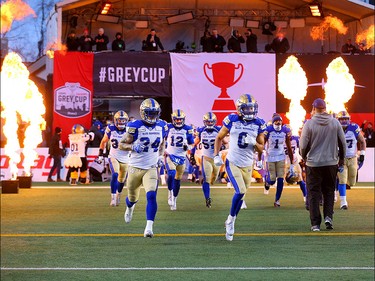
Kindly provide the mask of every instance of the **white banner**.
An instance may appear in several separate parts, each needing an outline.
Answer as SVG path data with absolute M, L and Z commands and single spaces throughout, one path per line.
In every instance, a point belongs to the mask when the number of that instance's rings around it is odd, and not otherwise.
M 46 182 L 50 171 L 53 165 L 53 159 L 49 157 L 48 148 L 37 148 L 36 150 L 38 157 L 34 162 L 34 166 L 31 167 L 32 181 L 37 182 Z M 1 180 L 7 180 L 11 179 L 11 176 L 9 164 L 9 157 L 3 153 L 6 151 L 2 147 L 0 156 L 1 158 L 1 167 L 0 165 L 1 173 Z M 92 161 L 97 157 L 98 153 L 98 148 L 89 148 L 87 154 L 88 152 L 88 157 L 89 166 Z M 21 150 L 21 162 L 17 165 L 18 169 L 18 175 L 22 177 L 23 167 L 23 163 L 24 157 Z M 64 157 L 62 160 L 62 168 L 60 172 L 61 179 L 65 180 L 66 176 L 67 170 L 64 166 Z M 52 178 L 56 179 L 55 174 Z
M 224 117 L 230 113 L 235 111 L 235 102 L 239 96 L 246 93 L 251 95 L 257 100 L 259 108 L 258 117 L 262 118 L 267 122 L 276 110 L 276 75 L 275 77 L 276 58 L 275 54 L 247 54 L 236 53 L 230 54 L 210 53 L 188 54 L 171 53 L 172 77 L 172 102 L 173 110 L 178 109 L 182 109 L 186 114 L 187 118 L 186 123 L 201 126 L 203 125 L 202 118 L 205 113 L 212 110 L 217 116 L 220 124 Z

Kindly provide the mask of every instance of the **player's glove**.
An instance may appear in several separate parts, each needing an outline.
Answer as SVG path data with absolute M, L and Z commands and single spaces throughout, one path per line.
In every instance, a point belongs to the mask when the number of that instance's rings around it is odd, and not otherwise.
M 164 157 L 163 156 L 159 156 L 157 164 L 158 167 L 162 167 L 164 164 Z
M 104 158 L 102 155 L 99 155 L 97 158 L 98 161 L 101 162 L 105 159 Z
M 244 142 L 245 144 L 254 145 L 256 144 L 256 142 L 255 138 L 254 138 L 247 134 L 244 140 Z
M 195 156 L 192 154 L 191 153 L 189 160 L 191 165 L 193 166 L 197 165 L 196 164 Z
M 344 169 L 344 160 L 343 159 L 339 159 L 338 166 L 338 171 L 339 173 L 343 173 Z
M 264 169 L 263 168 L 263 164 L 262 160 L 258 160 L 260 161 L 256 161 L 256 167 L 260 170 Z
M 188 150 L 188 145 L 187 144 L 183 144 L 183 150 L 186 151 Z
M 357 162 L 358 164 L 358 168 L 359 170 L 362 166 L 364 161 L 364 155 L 360 155 Z
M 214 163 L 216 166 L 220 166 L 223 165 L 223 161 L 219 154 L 218 154 L 214 156 Z
M 143 144 L 137 143 L 139 144 L 133 144 L 132 146 L 132 150 L 138 153 L 140 153 L 144 151 L 145 147 Z

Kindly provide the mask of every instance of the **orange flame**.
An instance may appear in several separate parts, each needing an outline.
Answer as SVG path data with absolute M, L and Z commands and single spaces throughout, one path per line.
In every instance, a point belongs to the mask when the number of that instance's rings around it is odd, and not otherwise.
M 356 42 L 359 43 L 363 41 L 366 41 L 366 47 L 369 48 L 373 47 L 374 45 L 374 25 L 371 25 L 368 29 L 358 34 L 357 34 L 356 38 Z
M 49 58 L 53 59 L 54 57 L 54 53 L 55 51 L 59 51 L 60 54 L 65 55 L 67 52 L 67 46 L 65 44 L 59 43 L 53 43 L 48 45 L 47 46 L 46 50 L 47 48 L 46 54 Z
M 348 29 L 343 23 L 341 20 L 336 17 L 330 16 L 326 16 L 319 26 L 315 26 L 311 28 L 310 35 L 313 40 L 320 40 L 324 39 L 324 33 L 330 28 L 336 29 L 340 34 L 346 34 Z
M 291 54 L 288 58 L 283 66 L 279 69 L 278 76 L 278 90 L 283 94 L 285 98 L 290 99 L 290 105 L 289 110 L 286 114 L 286 117 L 289 119 L 292 132 L 293 135 L 298 135 L 298 131 L 302 126 L 305 118 L 306 112 L 300 103 L 305 97 L 307 93 L 307 88 L 308 83 L 305 71 L 303 69 L 300 65 L 297 58 Z
M 2 110 L 1 115 L 5 118 L 4 131 L 7 141 L 5 147 L 5 154 L 10 157 L 10 170 L 12 175 L 12 179 L 16 179 L 18 171 L 17 165 L 20 161 L 20 147 L 17 134 L 18 123 L 17 116 L 24 122 L 28 124 L 25 132 L 24 147 L 23 151 L 24 157 L 24 171 L 25 175 L 30 175 L 30 169 L 38 155 L 35 150 L 38 144 L 42 142 L 42 135 L 41 130 L 45 130 L 45 120 L 42 118 L 45 113 L 45 107 L 43 103 L 43 98 L 34 82 L 28 79 L 29 73 L 20 56 L 15 53 L 9 53 L 5 58 L 2 66 L 1 75 L 1 102 Z
M 340 111 L 346 110 L 345 105 L 351 98 L 354 93 L 355 85 L 355 81 L 353 77 L 349 72 L 349 68 L 341 57 L 340 57 L 333 60 L 328 66 L 326 70 L 327 78 L 327 82 L 324 87 L 325 93 L 325 99 L 327 106 L 327 111 L 330 113 L 337 113 Z
M 2 34 L 10 30 L 12 24 L 14 20 L 20 20 L 30 15 L 36 17 L 36 15 L 32 8 L 21 0 L 9 0 L 3 3 L 2 3 L 0 8 L 1 10 L 1 34 Z

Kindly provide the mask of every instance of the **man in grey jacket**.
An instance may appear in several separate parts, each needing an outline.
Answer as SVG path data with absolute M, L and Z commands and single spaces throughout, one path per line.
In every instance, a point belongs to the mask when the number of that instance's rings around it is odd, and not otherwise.
M 320 226 L 322 219 L 319 203 L 322 195 L 323 197 L 323 212 L 326 229 L 330 230 L 333 229 L 333 217 L 334 195 L 337 172 L 343 167 L 344 159 L 346 153 L 345 136 L 344 132 L 338 120 L 326 112 L 326 105 L 323 99 L 318 98 L 313 103 L 312 119 L 306 121 L 302 130 L 300 142 L 300 153 L 306 164 L 307 183 L 308 193 L 308 201 L 310 214 L 311 226 L 311 231 L 320 231 Z

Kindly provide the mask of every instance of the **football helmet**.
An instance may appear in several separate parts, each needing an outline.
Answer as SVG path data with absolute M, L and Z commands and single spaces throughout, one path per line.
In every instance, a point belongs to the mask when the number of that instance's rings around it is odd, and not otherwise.
M 258 105 L 254 97 L 253 97 L 249 94 L 243 94 L 238 98 L 236 102 L 236 106 L 237 112 L 242 119 L 246 121 L 248 121 L 253 120 L 256 116 L 258 112 Z
M 347 127 L 350 123 L 350 116 L 348 112 L 344 111 L 340 111 L 336 116 L 336 117 L 339 121 L 342 126 L 343 127 Z
M 83 126 L 79 124 L 75 124 L 72 128 L 72 134 L 84 134 L 85 132 L 85 130 Z
M 159 104 L 156 100 L 152 98 L 148 98 L 141 103 L 140 108 L 140 115 L 142 120 L 148 124 L 152 125 L 156 123 L 159 119 L 161 111 L 161 108 Z
M 288 171 L 286 174 L 286 175 L 285 179 L 287 183 L 292 185 L 293 184 L 297 183 L 299 179 L 299 175 L 297 173 Z
M 207 112 L 203 117 L 203 124 L 209 129 L 213 129 L 217 122 L 217 118 L 216 115 L 212 112 Z
M 172 123 L 175 127 L 180 128 L 184 126 L 185 122 L 186 115 L 185 114 L 182 110 L 178 109 L 174 111 L 173 112 L 171 115 Z
M 127 113 L 125 111 L 119 110 L 121 111 L 117 111 L 114 116 L 114 123 L 116 127 L 120 130 L 124 130 L 129 119 Z

